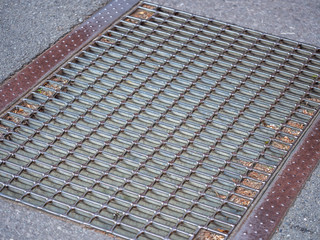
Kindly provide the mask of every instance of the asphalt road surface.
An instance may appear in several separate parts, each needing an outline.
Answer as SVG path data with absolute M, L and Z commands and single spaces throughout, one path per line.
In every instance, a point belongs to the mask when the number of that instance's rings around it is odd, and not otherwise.
M 0 82 L 6 79 L 25 65 L 67 33 L 75 26 L 83 21 L 98 9 L 108 2 L 108 0 L 31 0 L 27 1 L 7 0 L 0 0 Z M 285 0 L 281 1 L 271 0 L 236 0 L 232 1 L 222 0 L 173 0 L 169 1 L 159 0 L 152 0 L 151 2 L 158 3 L 181 10 L 213 18 L 284 37 L 310 44 L 320 46 L 320 0 Z M 0 239 L 98 239 L 113 239 L 112 237 L 71 222 L 60 219 L 26 206 L 0 198 Z M 295 240 L 320 239 L 320 170 L 318 166 L 293 206 L 288 213 L 272 240 L 288 239 Z

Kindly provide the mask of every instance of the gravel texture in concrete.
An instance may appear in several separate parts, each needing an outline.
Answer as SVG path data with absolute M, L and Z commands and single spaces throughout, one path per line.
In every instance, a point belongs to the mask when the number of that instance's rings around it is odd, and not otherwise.
M 54 240 L 61 239 L 65 240 L 82 239 L 107 240 L 114 240 L 118 239 L 102 232 L 90 229 L 76 223 L 70 221 L 62 220 L 61 219 L 26 206 L 24 205 L 0 198 L 0 239 L 7 240 L 12 239 L 16 240 L 20 239 L 27 240 Z
M 46 0 L 42 1 L 36 0 L 25 1 L 9 0 L 0 0 L 0 47 L 1 51 L 0 56 L 0 82 L 5 79 L 41 53 L 60 38 L 71 30 L 73 26 L 78 24 L 88 17 L 94 12 L 111 0 L 75 0 L 71 1 L 57 0 L 50 1 Z
M 24 1 L 12 0 L 1 0 L 0 5 L 0 82 L 7 78 L 42 52 L 99 8 L 108 2 L 108 0 L 50 0 L 39 1 L 35 0 Z M 161 0 L 150 0 L 152 2 L 200 15 L 209 17 L 284 37 L 315 45 L 320 46 L 320 0 L 285 0 L 281 1 L 271 0 L 267 1 L 263 0 L 173 0 L 169 1 Z M 52 216 L 37 210 L 0 198 L 0 239 L 109 239 L 111 237 L 100 233 Z M 279 228 L 278 232 L 274 235 L 273 240 L 288 239 L 296 240 L 305 239 L 320 239 L 319 219 L 320 213 L 320 167 L 318 166 L 302 192 Z

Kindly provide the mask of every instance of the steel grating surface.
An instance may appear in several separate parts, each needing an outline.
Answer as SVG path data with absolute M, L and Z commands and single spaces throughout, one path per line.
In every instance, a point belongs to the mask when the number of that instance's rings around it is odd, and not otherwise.
M 228 237 L 279 167 L 283 164 L 285 157 L 319 108 L 320 100 L 319 74 L 320 66 L 320 56 L 318 48 L 217 21 L 149 3 L 140 3 L 138 6 L 70 60 L 1 117 L 0 160 L 0 194 L 4 196 L 114 234 L 124 238 L 151 239 L 186 239 L 195 237 L 223 239 Z

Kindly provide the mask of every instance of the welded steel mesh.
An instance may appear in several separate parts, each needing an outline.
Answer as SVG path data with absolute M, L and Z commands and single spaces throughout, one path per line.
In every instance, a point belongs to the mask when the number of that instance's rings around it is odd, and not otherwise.
M 319 74 L 320 56 L 318 48 L 202 17 L 151 4 L 141 3 L 136 9 L 124 17 L 23 99 L 1 118 L 0 132 L 0 194 L 111 233 L 124 238 L 153 239 L 186 239 L 194 237 L 223 239 L 229 235 L 308 123 L 319 107 L 320 101 Z

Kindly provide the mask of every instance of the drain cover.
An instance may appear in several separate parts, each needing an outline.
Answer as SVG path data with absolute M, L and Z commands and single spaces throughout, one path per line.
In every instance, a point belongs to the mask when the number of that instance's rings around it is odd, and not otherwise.
M 283 162 L 287 153 L 318 110 L 320 102 L 319 76 L 320 56 L 318 48 L 202 17 L 147 3 L 140 3 L 128 15 L 123 17 L 69 61 L 48 77 L 35 89 L 2 115 L 0 129 L 1 133 L 0 146 L 1 163 L 0 168 L 0 191 L 1 195 L 117 235 L 124 238 L 151 239 L 185 239 L 194 237 L 201 238 L 223 239 L 229 236 L 275 171 Z

